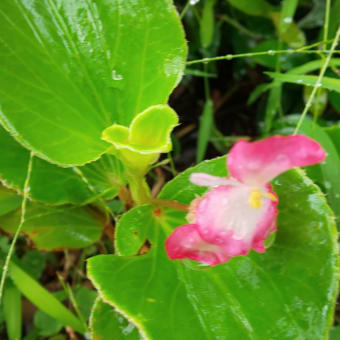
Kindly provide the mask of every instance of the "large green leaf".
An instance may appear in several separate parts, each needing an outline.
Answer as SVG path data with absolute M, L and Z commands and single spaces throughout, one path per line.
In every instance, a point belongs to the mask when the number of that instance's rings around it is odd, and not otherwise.
M 230 340 L 237 339 L 253 340 L 264 339 L 278 340 L 293 339 L 325 339 L 331 324 L 337 288 L 338 257 L 337 253 L 336 232 L 333 215 L 319 189 L 300 171 L 292 170 L 273 180 L 274 188 L 280 198 L 277 239 L 273 246 L 264 254 L 253 252 L 247 256 L 233 258 L 228 263 L 214 267 L 206 267 L 169 260 L 164 249 L 164 239 L 174 228 L 185 223 L 184 213 L 166 208 L 155 208 L 149 205 L 137 207 L 124 215 L 117 226 L 116 247 L 121 256 L 113 255 L 102 255 L 91 258 L 88 264 L 88 274 L 103 299 L 129 318 L 147 339 L 212 339 Z M 205 191 L 188 182 L 190 173 L 200 171 L 216 175 L 226 175 L 225 157 L 202 163 L 178 176 L 165 187 L 160 196 L 164 199 L 188 203 L 197 195 Z M 146 255 L 134 256 L 147 238 L 151 244 L 151 249 Z
M 91 339 L 99 340 L 103 340 L 114 339 L 120 340 L 124 339 L 129 340 L 138 340 L 142 338 L 139 335 L 138 331 L 134 325 L 126 320 L 123 316 L 118 313 L 113 307 L 105 303 L 99 298 L 98 298 L 95 303 L 92 310 L 90 321 L 90 326 L 92 335 Z
M 106 197 L 112 198 L 118 192 L 118 188 L 120 181 L 120 167 L 119 162 L 113 155 L 103 155 L 100 159 L 84 166 L 81 169 L 85 177 L 94 188 L 95 193 L 90 190 L 84 180 L 72 169 L 59 167 L 46 161 L 36 157 L 33 160 L 30 182 L 29 198 L 51 204 L 77 203 L 82 203 L 88 200 L 95 199 L 97 193 L 104 193 Z M 12 188 L 22 193 L 24 187 L 24 183 L 27 175 L 30 152 L 17 142 L 0 126 L 0 144 L 2 147 L 2 151 L 0 155 L 0 178 L 7 187 Z
M 36 203 L 31 203 L 27 205 L 26 214 L 26 218 L 21 230 L 24 234 L 28 235 L 35 244 L 36 247 L 41 250 L 54 250 L 66 248 L 79 248 L 88 246 L 95 242 L 100 238 L 103 228 L 103 221 L 101 221 L 99 215 L 90 208 L 86 208 L 67 206 L 48 206 Z M 0 217 L 0 228 L 9 233 L 14 233 L 19 225 L 21 214 L 21 208 L 15 211 Z
M 58 164 L 67 165 L 80 165 L 98 158 L 109 146 L 100 139 L 102 130 L 115 122 L 127 126 L 134 116 L 151 105 L 165 103 L 170 93 L 181 77 L 186 56 L 186 46 L 183 29 L 171 0 L 28 0 L 2 0 L 0 6 L 0 48 L 2 52 L 0 58 L 0 86 L 1 102 L 0 119 L 3 125 L 15 135 L 16 139 L 42 157 Z

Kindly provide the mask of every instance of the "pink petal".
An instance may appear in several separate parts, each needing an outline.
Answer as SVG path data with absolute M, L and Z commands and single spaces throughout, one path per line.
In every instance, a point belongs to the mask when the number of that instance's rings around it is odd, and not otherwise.
M 230 151 L 227 161 L 227 167 L 231 176 L 243 183 L 250 185 L 263 185 L 281 173 L 291 168 L 310 165 L 322 162 L 326 156 L 325 152 L 317 142 L 310 138 L 302 135 L 282 136 L 277 135 L 254 142 L 249 142 L 242 140 L 236 143 Z
M 196 225 L 192 224 L 177 227 L 167 239 L 165 244 L 166 252 L 171 260 L 187 258 L 206 263 L 213 266 L 227 261 L 229 258 L 228 254 L 223 247 L 206 242 L 201 236 Z
M 262 192 L 260 200 L 260 207 L 252 207 L 250 198 L 254 189 L 246 185 L 241 186 L 221 186 L 210 191 L 201 199 L 196 209 L 195 216 L 195 222 L 198 226 L 198 230 L 202 238 L 207 242 L 223 247 L 229 257 L 244 255 L 248 254 L 251 248 L 259 252 L 265 251 L 264 241 L 275 229 L 276 216 L 278 212 L 276 208 L 278 201 L 276 196 L 269 185 L 256 189 Z
M 234 180 L 225 178 L 226 177 L 220 177 L 214 176 L 204 173 L 192 173 L 190 177 L 190 181 L 194 184 L 201 186 L 213 187 L 221 185 L 236 184 L 238 183 Z

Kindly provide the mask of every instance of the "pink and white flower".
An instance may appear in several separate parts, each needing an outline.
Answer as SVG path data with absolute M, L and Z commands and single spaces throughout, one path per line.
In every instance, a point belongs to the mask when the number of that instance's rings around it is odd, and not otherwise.
M 232 148 L 227 159 L 227 168 L 231 177 L 222 178 L 202 173 L 195 173 L 191 175 L 190 180 L 194 184 L 211 188 L 208 192 L 192 201 L 190 205 L 187 218 L 190 223 L 176 228 L 166 241 L 166 251 L 170 259 L 182 259 L 187 258 L 206 263 L 212 266 L 223 263 L 236 256 L 247 255 L 251 249 L 261 253 L 266 250 L 264 241 L 276 230 L 276 225 L 278 197 L 273 191 L 269 181 L 281 173 L 295 167 L 311 165 L 321 162 L 325 159 L 326 155 L 321 146 L 310 138 L 300 135 L 291 136 L 274 136 L 255 142 L 239 141 Z

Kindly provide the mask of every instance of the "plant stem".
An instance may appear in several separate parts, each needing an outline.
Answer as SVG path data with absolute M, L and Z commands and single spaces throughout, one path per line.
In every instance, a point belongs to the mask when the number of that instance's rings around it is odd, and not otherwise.
M 19 224 L 17 229 L 12 240 L 3 268 L 0 285 L 0 304 L 2 299 L 4 286 L 9 267 L 9 264 L 14 251 L 15 245 L 16 243 L 22 227 L 25 221 L 26 209 L 27 202 L 29 189 L 29 185 L 31 174 L 34 155 L 35 154 L 31 151 L 29 160 L 28 164 L 28 168 L 26 178 L 24 183 L 24 187 L 23 194 L 24 192 L 21 208 L 21 215 Z
M 295 130 L 293 134 L 297 134 L 308 111 L 311 105 L 316 93 L 318 88 L 321 84 L 322 79 L 327 68 L 329 64 L 334 51 L 340 37 L 340 24 L 339 26 L 336 35 L 331 47 L 330 52 L 327 57 L 321 69 L 317 80 L 314 85 L 313 89 L 310 95 L 302 113 L 299 120 Z
M 213 61 L 230 60 L 238 58 L 243 58 L 256 56 L 269 55 L 274 56 L 272 55 L 283 54 L 297 53 L 310 54 L 314 54 L 323 53 L 330 54 L 331 50 L 307 50 L 303 48 L 298 49 L 276 50 L 271 50 L 260 52 L 247 53 L 235 54 L 230 54 L 223 56 L 219 56 L 210 58 L 206 58 L 195 60 L 189 61 L 185 64 L 190 65 L 201 63 L 207 63 Z M 340 53 L 340 51 L 335 51 L 335 53 Z M 334 53 L 333 49 L 332 53 Z
M 129 185 L 131 194 L 134 201 L 137 205 L 148 204 L 151 200 L 151 196 L 150 189 L 146 181 L 144 176 L 137 174 L 133 174 L 129 173 L 128 175 L 127 173 L 127 178 Z
M 180 203 L 179 202 L 166 200 L 160 199 L 153 199 L 151 203 L 157 206 L 160 206 L 167 207 L 182 211 L 186 211 L 187 212 L 189 208 L 189 205 Z

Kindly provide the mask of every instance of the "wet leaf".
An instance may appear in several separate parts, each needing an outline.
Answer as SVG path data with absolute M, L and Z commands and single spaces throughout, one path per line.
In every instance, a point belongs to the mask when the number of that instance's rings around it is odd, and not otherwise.
M 84 208 L 68 206 L 62 206 L 58 207 L 48 206 L 36 203 L 30 203 L 27 207 L 25 222 L 22 227 L 22 232 L 26 235 L 28 235 L 38 249 L 51 251 L 52 250 L 67 248 L 80 248 L 88 246 L 95 242 L 100 238 L 103 228 L 103 223 L 94 211 L 89 208 Z M 21 215 L 21 208 L 15 211 L 0 217 L 0 228 L 9 233 L 14 233 L 18 227 Z
M 90 190 L 82 178 L 72 169 L 59 167 L 35 156 L 33 160 L 30 182 L 30 186 L 29 197 L 35 200 L 50 204 L 62 204 L 69 203 L 78 204 L 83 203 L 89 200 L 94 200 L 97 195 Z M 30 152 L 13 139 L 8 132 L 0 126 L 0 143 L 2 147 L 2 151 L 0 155 L 0 177 L 3 183 L 8 187 L 23 193 L 24 183 L 27 175 Z M 104 155 L 98 160 L 82 167 L 81 170 L 90 184 L 98 195 L 107 198 L 112 198 L 117 194 L 119 186 L 121 182 L 121 166 L 116 158 L 111 155 Z
M 133 324 L 128 321 L 121 315 L 111 306 L 105 303 L 98 297 L 93 307 L 90 322 L 91 333 L 92 333 L 91 339 L 99 340 L 116 339 L 137 340 L 141 339 L 141 338 L 137 329 Z
M 39 0 L 18 1 L 2 0 L 0 7 L 0 41 L 1 57 L 0 84 L 1 102 L 0 121 L 20 142 L 43 158 L 64 166 L 80 165 L 96 159 L 107 150 L 107 144 L 100 138 L 102 130 L 116 122 L 123 125 L 128 125 L 135 115 L 150 106 L 167 102 L 169 94 L 181 78 L 186 57 L 186 42 L 181 24 L 171 0 L 119 0 L 105 1 L 93 0 L 61 1 Z
M 324 339 L 331 324 L 337 289 L 338 258 L 335 227 L 332 213 L 319 189 L 300 171 L 292 170 L 278 177 L 273 183 L 280 200 L 277 238 L 273 246 L 264 255 L 253 252 L 247 256 L 234 258 L 225 264 L 214 267 L 200 266 L 194 263 L 190 265 L 177 261 L 170 261 L 164 250 L 164 241 L 174 228 L 185 223 L 185 213 L 167 208 L 162 209 L 146 205 L 132 209 L 121 218 L 117 227 L 116 246 L 120 255 L 100 255 L 91 258 L 88 263 L 88 274 L 103 299 L 113 305 L 133 322 L 148 339 L 232 339 L 279 339 Z M 188 203 L 198 194 L 206 189 L 195 186 L 188 181 L 191 172 L 204 172 L 216 175 L 225 175 L 225 158 L 219 158 L 199 165 L 186 171 L 165 186 L 160 198 Z M 133 256 L 144 243 L 146 238 L 152 246 L 148 253 L 140 256 Z

